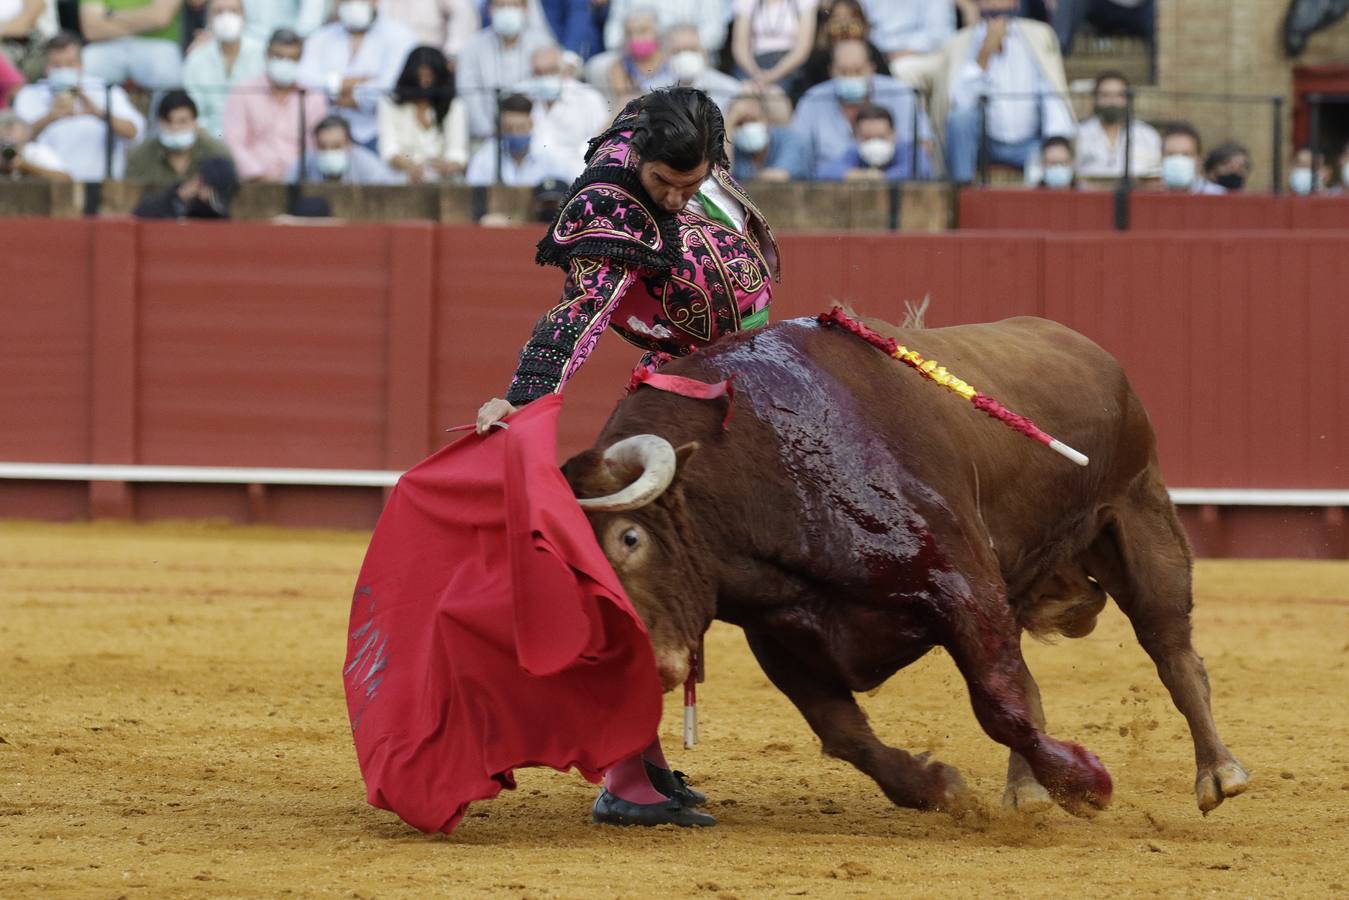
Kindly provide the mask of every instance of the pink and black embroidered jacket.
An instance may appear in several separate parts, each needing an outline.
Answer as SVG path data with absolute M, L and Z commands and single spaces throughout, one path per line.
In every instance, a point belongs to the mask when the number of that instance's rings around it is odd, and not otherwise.
M 517 406 L 560 390 L 585 361 L 606 327 L 643 350 L 681 356 L 728 333 L 765 324 L 778 269 L 778 248 L 761 213 L 724 168 L 716 165 L 710 176 L 743 205 L 747 214 L 744 234 L 687 209 L 673 214 L 656 205 L 639 182 L 637 159 L 630 142 L 638 101 L 631 102 L 604 133 L 592 139 L 586 166 L 537 251 L 536 262 L 562 267 L 566 274 L 562 300 L 540 319 L 523 351 L 506 399 Z

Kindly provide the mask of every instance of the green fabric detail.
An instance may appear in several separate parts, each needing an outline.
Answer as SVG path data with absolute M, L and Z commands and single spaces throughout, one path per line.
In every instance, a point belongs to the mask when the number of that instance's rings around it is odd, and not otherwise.
M 740 326 L 741 330 L 753 330 L 764 326 L 768 323 L 770 310 L 767 306 L 757 312 L 749 316 L 742 318 Z
M 733 231 L 738 230 L 734 222 L 726 212 L 718 205 L 712 199 L 704 190 L 700 189 L 697 195 L 707 217 Z

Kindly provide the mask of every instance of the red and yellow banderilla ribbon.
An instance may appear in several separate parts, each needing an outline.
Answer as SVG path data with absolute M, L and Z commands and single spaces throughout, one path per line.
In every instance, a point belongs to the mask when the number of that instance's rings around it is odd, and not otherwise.
M 975 407 L 1013 429 L 1046 445 L 1080 466 L 1088 465 L 1088 457 L 1043 431 L 1030 419 L 1012 412 L 1003 406 L 996 400 L 981 393 L 937 363 L 900 344 L 892 338 L 886 337 L 847 315 L 839 306 L 827 313 L 818 315 L 818 319 L 822 324 L 840 327 L 883 351 L 893 358 L 909 365 L 926 378 L 970 401 Z

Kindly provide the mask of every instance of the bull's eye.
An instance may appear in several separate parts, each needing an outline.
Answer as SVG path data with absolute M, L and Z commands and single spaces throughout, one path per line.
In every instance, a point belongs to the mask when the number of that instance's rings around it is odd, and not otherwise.
M 629 528 L 623 532 L 621 538 L 625 546 L 632 548 L 638 544 L 640 539 L 637 529 L 633 528 Z

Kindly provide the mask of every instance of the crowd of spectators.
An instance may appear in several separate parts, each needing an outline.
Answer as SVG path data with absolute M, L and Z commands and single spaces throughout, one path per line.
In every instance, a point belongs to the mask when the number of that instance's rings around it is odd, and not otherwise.
M 1205 154 L 1196 129 L 1181 121 L 1157 128 L 1131 115 L 1130 85 L 1122 73 L 1104 72 L 1095 82 L 1090 118 L 1076 121 L 1060 49 L 1083 21 L 1144 33 L 1151 31 L 1153 0 L 628 0 L 29 0 L 0 0 L 0 109 L 0 177 L 84 180 L 127 178 L 157 189 L 182 189 L 180 206 L 200 201 L 202 167 L 212 159 L 228 160 L 235 182 L 304 180 L 364 184 L 454 182 L 523 185 L 568 181 L 581 171 L 586 144 L 628 100 L 652 89 L 684 84 L 706 90 L 726 115 L 733 174 L 742 179 L 876 181 L 940 178 L 969 183 L 982 165 L 1021 170 L 1028 184 L 1069 191 L 1093 180 L 1118 178 L 1128 173 L 1172 191 L 1219 193 L 1241 190 L 1252 166 L 1249 152 L 1228 142 Z M 1345 184 L 1349 164 L 1314 166 L 1309 152 L 1296 157 L 1288 185 L 1300 193 Z M 217 182 L 214 199 L 234 190 Z

